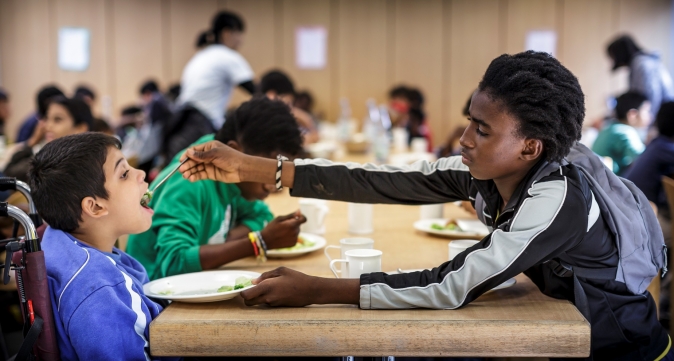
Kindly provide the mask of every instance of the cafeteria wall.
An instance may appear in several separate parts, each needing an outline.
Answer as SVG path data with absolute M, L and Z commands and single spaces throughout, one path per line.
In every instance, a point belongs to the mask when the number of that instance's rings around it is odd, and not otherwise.
M 526 32 L 541 29 L 555 30 L 558 34 L 557 57 L 577 75 L 586 94 L 587 120 L 603 115 L 606 97 L 626 89 L 626 72 L 611 75 L 605 48 L 611 38 L 621 32 L 630 32 L 646 49 L 658 51 L 672 70 L 672 0 L 266 0 L 0 0 L 0 85 L 10 91 L 14 113 L 7 126 L 9 136 L 14 136 L 21 120 L 33 110 L 35 92 L 43 84 L 53 82 L 70 91 L 79 83 L 90 84 L 99 94 L 97 113 L 117 115 L 120 108 L 137 100 L 140 83 L 147 78 L 156 78 L 162 87 L 179 81 L 183 67 L 193 54 L 197 34 L 208 27 L 212 17 L 220 8 L 239 12 L 246 21 L 246 37 L 241 52 L 248 60 L 258 77 L 271 68 L 279 67 L 291 74 L 299 88 L 309 88 L 315 96 L 317 110 L 333 121 L 339 116 L 339 98 L 344 96 L 350 100 L 355 118 L 365 117 L 365 100 L 370 97 L 385 103 L 388 89 L 395 84 L 404 83 L 420 87 L 426 96 L 429 121 L 437 140 L 443 139 L 455 125 L 464 124 L 460 110 L 491 60 L 499 54 L 524 51 Z M 91 61 L 85 72 L 65 72 L 57 67 L 57 31 L 64 26 L 85 27 L 91 30 Z M 313 25 L 324 26 L 328 32 L 328 63 L 322 70 L 300 70 L 295 65 L 295 28 Z M 237 90 L 232 103 L 244 101 L 247 97 Z

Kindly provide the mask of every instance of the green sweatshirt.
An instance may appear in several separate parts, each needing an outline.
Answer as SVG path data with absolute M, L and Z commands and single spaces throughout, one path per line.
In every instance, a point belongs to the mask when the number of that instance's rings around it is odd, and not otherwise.
M 206 180 L 192 183 L 184 179 L 178 171 L 155 192 L 149 205 L 154 211 L 152 226 L 148 231 L 128 237 L 127 253 L 139 261 L 146 269 L 151 280 L 178 274 L 201 271 L 199 249 L 201 245 L 223 243 L 231 229 L 239 225 L 244 225 L 253 231 L 261 230 L 273 217 L 267 206 L 261 201 L 248 201 L 243 198 L 237 185 Z M 179 154 L 159 175 L 151 187 L 179 164 Z M 214 139 L 213 134 L 201 138 L 194 144 L 200 144 Z

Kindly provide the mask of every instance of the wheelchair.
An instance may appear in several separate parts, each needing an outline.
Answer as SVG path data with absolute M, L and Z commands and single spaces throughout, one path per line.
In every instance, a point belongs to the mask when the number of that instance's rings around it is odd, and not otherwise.
M 23 333 L 24 340 L 18 353 L 10 359 L 15 361 L 32 360 L 44 360 L 49 361 L 60 360 L 55 328 L 43 251 L 41 249 L 37 229 L 42 223 L 30 194 L 30 188 L 24 182 L 18 181 L 13 178 L 0 178 L 0 190 L 15 190 L 21 192 L 29 202 L 29 215 L 16 207 L 0 201 L 0 217 L 8 217 L 14 219 L 14 231 L 11 238 L 0 241 L 0 251 L 3 247 L 6 252 L 6 258 L 0 268 L 2 272 L 2 280 L 5 285 L 10 281 L 10 271 L 14 271 L 20 303 L 20 307 L 24 323 Z M 25 229 L 25 236 L 17 237 L 19 225 Z

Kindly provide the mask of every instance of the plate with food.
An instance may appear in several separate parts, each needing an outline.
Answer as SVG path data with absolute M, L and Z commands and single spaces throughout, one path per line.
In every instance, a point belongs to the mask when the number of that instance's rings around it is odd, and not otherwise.
M 454 238 L 475 238 L 480 239 L 486 236 L 490 233 L 489 228 L 476 219 L 456 219 L 452 220 L 444 219 L 427 219 L 423 220 L 420 220 L 414 223 L 414 228 L 420 231 L 436 235 Z
M 247 271 L 227 270 L 217 270 L 191 273 L 166 277 L 148 283 L 143 286 L 143 290 L 148 297 L 171 300 L 180 302 L 197 303 L 212 302 L 226 300 L 236 297 L 240 292 L 253 287 L 252 280 L 259 277 L 260 273 Z
M 299 256 L 322 249 L 326 244 L 325 238 L 316 235 L 305 233 L 300 233 L 298 240 L 295 246 L 286 248 L 272 249 L 268 250 L 267 255 L 270 258 L 290 258 Z

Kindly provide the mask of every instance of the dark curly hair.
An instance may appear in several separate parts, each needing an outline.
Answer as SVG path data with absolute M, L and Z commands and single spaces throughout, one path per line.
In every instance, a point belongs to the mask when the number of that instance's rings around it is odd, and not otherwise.
M 257 96 L 249 101 L 245 102 L 230 115 L 225 123 L 214 138 L 224 144 L 233 139 L 243 147 L 243 151 L 248 154 L 268 156 L 279 152 L 289 156 L 297 156 L 302 150 L 303 141 L 299 127 L 287 104 L 277 100 L 271 100 L 264 96 Z
M 502 55 L 492 61 L 479 84 L 478 89 L 487 93 L 492 100 L 500 102 L 505 106 L 506 111 L 519 121 L 518 132 L 520 136 L 542 140 L 545 158 L 549 161 L 561 161 L 568 153 L 571 147 L 581 138 L 582 126 L 585 114 L 584 95 L 576 77 L 556 59 L 547 53 L 528 51 L 512 55 Z

